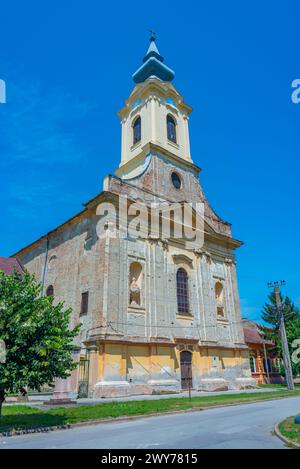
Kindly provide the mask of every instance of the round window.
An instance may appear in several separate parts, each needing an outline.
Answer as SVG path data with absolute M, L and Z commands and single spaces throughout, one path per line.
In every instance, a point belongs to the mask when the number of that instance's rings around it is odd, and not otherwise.
M 173 172 L 171 175 L 171 177 L 173 185 L 176 189 L 180 189 L 181 187 L 181 180 L 177 173 Z

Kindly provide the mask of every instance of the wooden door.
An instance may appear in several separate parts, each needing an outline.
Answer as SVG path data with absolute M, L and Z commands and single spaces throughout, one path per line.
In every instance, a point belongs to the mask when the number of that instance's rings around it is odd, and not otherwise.
M 188 351 L 182 351 L 180 355 L 181 375 L 181 386 L 183 390 L 188 390 L 186 389 L 192 388 L 192 353 Z

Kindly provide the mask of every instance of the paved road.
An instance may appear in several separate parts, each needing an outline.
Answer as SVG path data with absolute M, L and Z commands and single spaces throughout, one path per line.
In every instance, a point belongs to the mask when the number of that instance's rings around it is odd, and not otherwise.
M 300 412 L 300 397 L 271 401 L 218 408 L 197 412 L 144 418 L 130 421 L 109 423 L 51 432 L 47 434 L 34 434 L 4 438 L 0 438 L 0 448 L 102 448 L 107 449 L 120 448 L 124 449 L 141 448 L 181 448 L 192 448 L 196 449 L 207 448 L 284 448 L 284 444 L 272 433 L 274 426 L 277 421 Z

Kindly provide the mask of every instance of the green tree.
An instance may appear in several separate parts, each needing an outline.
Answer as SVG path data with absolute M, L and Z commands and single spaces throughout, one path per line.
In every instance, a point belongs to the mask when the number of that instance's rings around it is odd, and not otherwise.
M 265 327 L 261 325 L 261 330 L 265 339 L 267 340 L 271 340 L 274 344 L 273 350 L 276 355 L 282 357 L 282 348 L 279 327 L 279 318 L 277 314 L 275 295 L 272 291 L 268 297 L 269 302 L 266 302 L 262 311 L 262 319 L 268 325 Z M 295 339 L 300 339 L 300 313 L 298 308 L 294 304 L 288 296 L 284 297 L 281 294 L 281 299 L 285 321 L 286 331 L 290 355 L 292 355 L 294 348 L 293 350 L 292 344 Z M 300 372 L 300 364 L 297 364 L 291 361 L 293 374 L 296 377 Z M 281 374 L 285 374 L 283 365 L 280 370 Z
M 43 385 L 53 386 L 54 378 L 67 378 L 76 365 L 72 360 L 72 342 L 78 332 L 80 326 L 70 329 L 69 324 L 71 309 L 64 309 L 63 303 L 53 305 L 53 298 L 41 295 L 41 285 L 37 283 L 33 275 L 28 273 L 7 275 L 0 270 L 0 340 L 4 341 L 6 349 L 6 363 L 0 363 L 0 417 L 3 402 L 7 393 L 16 392 L 26 393 L 26 387 L 39 391 Z

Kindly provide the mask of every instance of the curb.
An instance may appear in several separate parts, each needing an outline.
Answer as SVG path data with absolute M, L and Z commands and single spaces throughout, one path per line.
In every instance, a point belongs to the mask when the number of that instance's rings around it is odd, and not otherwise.
M 71 429 L 85 426 L 101 424 L 107 424 L 117 422 L 123 422 L 142 419 L 143 418 L 148 418 L 167 415 L 171 415 L 192 412 L 198 412 L 209 409 L 204 409 L 199 407 L 199 408 L 186 409 L 182 410 L 166 412 L 155 413 L 141 414 L 142 415 L 124 416 L 117 417 L 115 418 L 111 417 L 99 419 L 88 420 L 80 422 L 76 422 L 71 424 L 66 424 L 59 426 L 41 427 L 31 428 L 20 430 L 5 432 L 0 433 L 0 437 L 7 437 L 18 436 L 27 434 L 40 433 L 47 433 L 51 431 L 55 431 Z M 224 406 L 213 406 L 216 407 L 226 407 Z
M 278 421 L 274 428 L 274 432 L 277 437 L 285 443 L 293 447 L 294 448 L 300 449 L 300 444 L 296 443 L 284 436 L 283 436 L 279 430 L 279 424 L 283 421 Z
M 129 416 L 111 417 L 99 419 L 88 420 L 71 424 L 68 423 L 63 425 L 43 427 L 31 428 L 20 430 L 4 432 L 0 433 L 0 437 L 9 437 L 37 433 L 47 433 L 51 431 L 55 431 L 71 429 L 85 426 L 101 424 L 108 424 L 114 422 L 123 422 L 147 418 L 169 415 L 184 414 L 184 413 L 204 411 L 214 409 L 248 404 L 249 405 L 256 403 L 283 399 L 288 398 L 296 398 L 300 396 L 293 396 L 291 397 L 275 397 L 268 399 L 258 399 L 246 402 L 240 402 L 225 404 L 215 405 L 203 408 L 201 407 L 174 411 L 158 412 Z M 281 439 L 285 438 L 281 434 L 277 434 L 275 429 L 276 435 Z
M 4 432 L 0 433 L 0 437 L 7 437 L 18 436 L 27 434 L 40 433 L 47 433 L 51 431 L 54 431 L 66 429 L 70 429 L 72 425 L 68 424 L 63 424 L 65 425 L 58 425 L 54 426 L 29 428 L 21 430 L 16 430 Z

